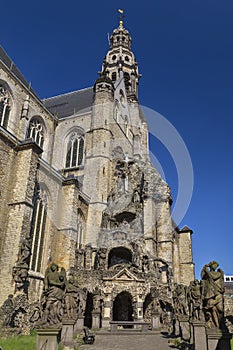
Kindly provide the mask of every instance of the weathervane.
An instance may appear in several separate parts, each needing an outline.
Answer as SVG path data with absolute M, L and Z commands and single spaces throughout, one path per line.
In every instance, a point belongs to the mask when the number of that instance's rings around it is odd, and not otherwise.
M 120 14 L 120 28 L 123 28 L 123 18 L 125 17 L 124 14 L 124 10 L 120 9 L 118 9 L 118 13 Z

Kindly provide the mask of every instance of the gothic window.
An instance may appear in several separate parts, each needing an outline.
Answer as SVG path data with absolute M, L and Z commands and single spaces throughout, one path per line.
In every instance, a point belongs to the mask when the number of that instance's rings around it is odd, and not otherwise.
M 4 127 L 5 128 L 7 128 L 9 118 L 10 110 L 10 97 L 8 92 L 4 87 L 0 85 L 0 125 Z
M 27 137 L 32 139 L 41 147 L 43 147 L 44 139 L 44 127 L 41 120 L 38 118 L 32 118 L 29 125 Z
M 66 168 L 76 167 L 81 165 L 83 163 L 84 151 L 84 138 L 78 134 L 77 133 L 73 133 L 75 134 L 72 134 L 68 143 L 66 158 Z
M 32 249 L 31 256 L 30 265 L 30 269 L 37 272 L 41 272 L 43 254 L 44 244 L 45 233 L 45 229 L 47 213 L 47 198 L 46 194 L 44 190 L 40 189 L 38 192 L 33 212 L 33 216 L 31 228 Z

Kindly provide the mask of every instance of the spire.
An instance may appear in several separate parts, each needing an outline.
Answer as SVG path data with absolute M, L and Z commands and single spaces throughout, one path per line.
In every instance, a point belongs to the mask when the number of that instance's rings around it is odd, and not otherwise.
M 120 16 L 119 26 L 115 29 L 110 37 L 110 48 L 103 62 L 101 74 L 103 74 L 111 79 L 113 83 L 117 82 L 121 76 L 124 76 L 125 85 L 127 93 L 127 95 L 133 95 L 137 97 L 138 93 L 138 82 L 141 76 L 138 71 L 138 67 L 136 59 L 131 49 L 131 42 L 132 40 L 128 30 L 124 28 L 123 23 L 124 11 L 119 8 L 118 12 Z
M 122 14 L 124 14 L 124 10 L 120 9 L 118 9 L 118 11 L 120 14 L 120 18 L 119 27 L 122 28 L 123 28 L 123 19 L 124 15 Z

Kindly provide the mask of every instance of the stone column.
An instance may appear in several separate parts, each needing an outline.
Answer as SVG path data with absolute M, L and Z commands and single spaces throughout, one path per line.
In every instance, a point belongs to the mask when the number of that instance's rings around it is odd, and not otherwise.
M 111 298 L 111 294 L 110 294 L 108 295 L 107 295 L 105 300 L 104 303 L 103 313 L 102 324 L 102 328 L 108 328 L 109 326 L 109 322 L 111 319 L 111 311 L 112 305 Z
M 100 328 L 100 312 L 96 311 L 93 311 L 92 314 L 92 328 Z
M 75 321 L 73 320 L 63 320 L 62 325 L 61 338 L 61 342 L 66 350 L 74 350 L 74 343 L 73 339 L 74 333 L 74 327 Z
M 85 269 L 90 270 L 92 267 L 92 247 L 89 245 L 87 245 L 85 249 Z
M 83 330 L 84 324 L 84 316 L 78 316 L 78 318 L 75 323 L 74 328 L 74 332 L 77 332 Z
M 142 320 L 143 320 L 143 302 L 142 295 L 138 295 L 137 297 L 137 301 L 135 305 L 135 319 Z
M 193 334 L 193 340 L 195 348 L 195 350 L 207 350 L 207 344 L 206 329 L 205 325 L 206 326 L 205 322 L 199 321 L 197 320 L 192 322 Z
M 190 332 L 189 332 L 190 330 L 189 317 L 185 315 L 180 315 L 178 318 L 180 326 L 181 334 L 181 338 L 186 341 L 189 340 L 190 336 Z
M 231 343 L 230 345 L 231 337 L 232 337 L 231 334 L 226 331 L 225 331 L 218 329 L 208 329 L 207 332 L 208 350 L 231 350 Z
M 176 316 L 173 320 L 173 335 L 177 337 L 180 337 L 181 334 L 180 329 L 180 324 L 177 317 Z
M 38 329 L 37 331 L 36 350 L 46 349 L 53 350 L 58 350 L 58 340 L 60 333 L 60 329 L 50 328 L 46 329 Z
M 77 228 L 78 226 L 77 209 L 78 188 L 79 184 L 76 178 L 65 178 L 62 183 L 62 190 L 63 202 L 61 206 L 60 227 L 57 236 L 57 242 L 55 255 L 57 261 L 63 260 L 63 267 L 69 271 L 70 266 L 75 266 L 75 253 L 77 241 Z
M 159 329 L 160 327 L 160 314 L 158 312 L 154 312 L 154 314 L 153 312 L 151 316 L 152 318 L 152 327 L 153 331 L 155 329 Z

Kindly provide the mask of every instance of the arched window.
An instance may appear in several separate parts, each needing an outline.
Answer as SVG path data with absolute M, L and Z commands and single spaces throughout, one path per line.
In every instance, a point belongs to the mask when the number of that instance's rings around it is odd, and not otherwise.
M 10 97 L 9 93 L 4 87 L 0 85 L 0 125 L 4 127 L 5 128 L 7 128 L 9 118 L 10 110 Z
M 42 121 L 38 118 L 32 118 L 29 125 L 27 137 L 32 139 L 41 147 L 43 147 L 44 139 L 44 127 Z
M 79 166 L 83 163 L 84 147 L 84 138 L 78 134 L 77 133 L 73 133 L 75 134 L 72 134 L 68 143 L 66 158 L 66 168 L 76 167 Z
M 32 247 L 30 265 L 30 269 L 39 272 L 41 271 L 43 254 L 44 245 L 45 231 L 47 212 L 47 197 L 46 193 L 43 189 L 39 189 L 37 192 L 35 204 L 33 212 L 33 216 L 30 235 L 32 240 Z

